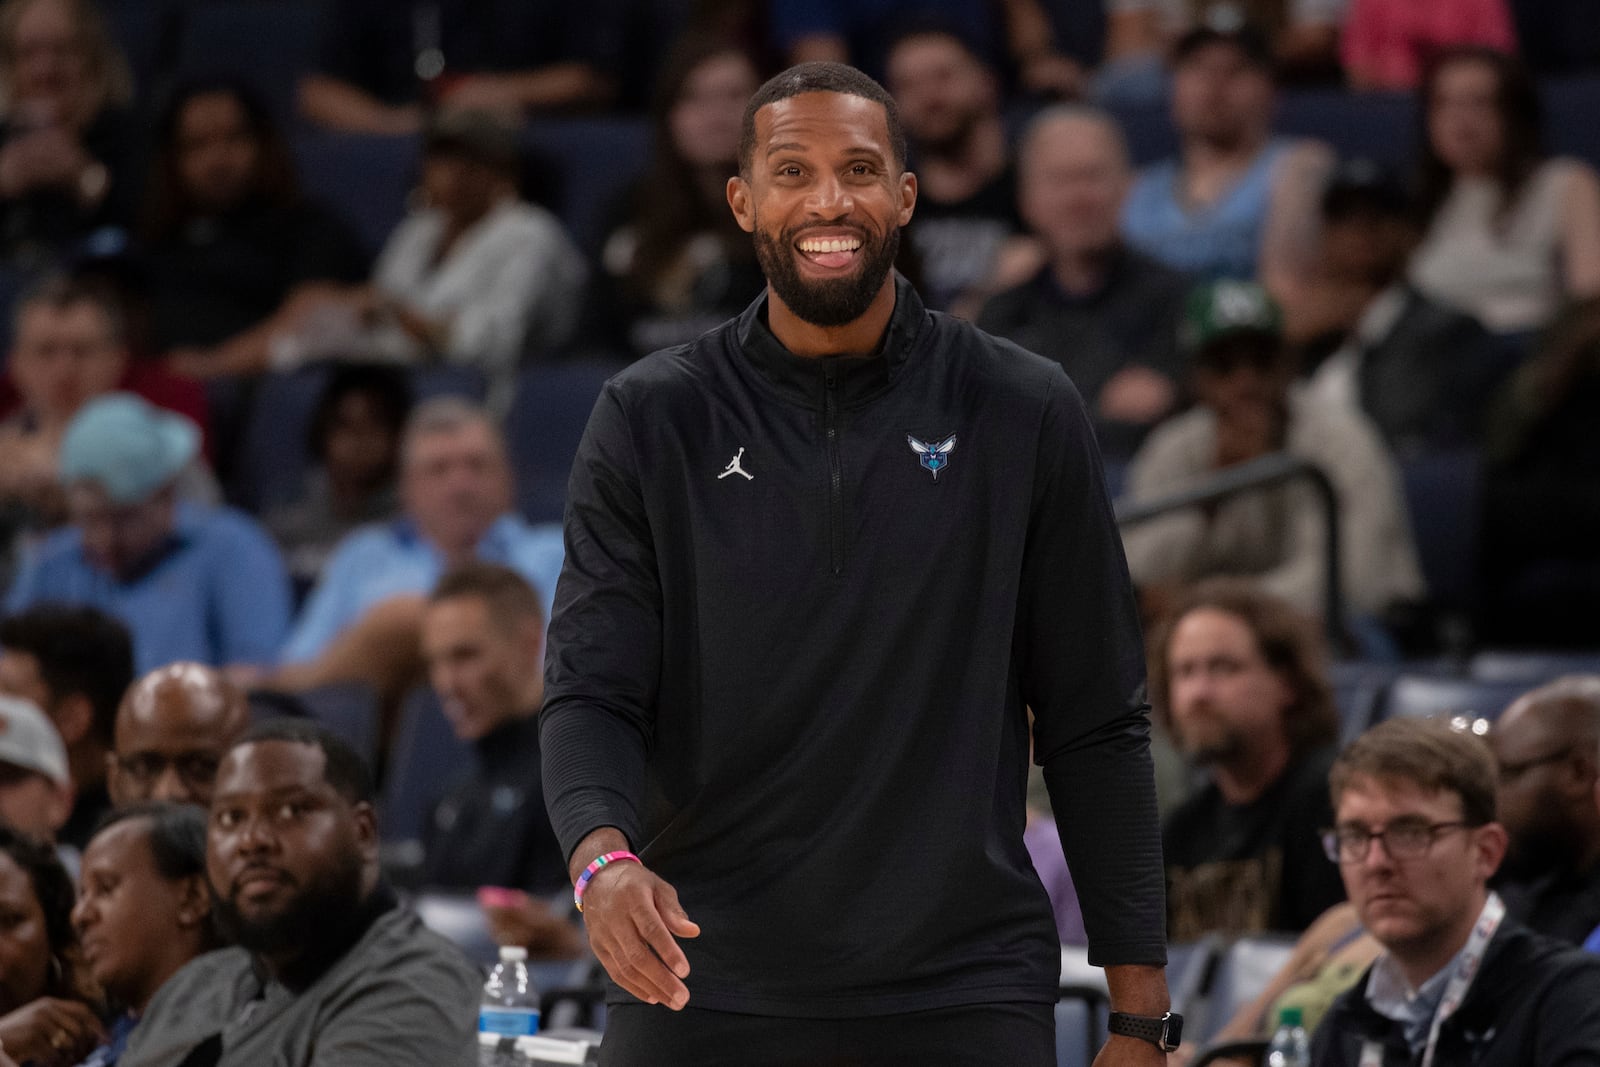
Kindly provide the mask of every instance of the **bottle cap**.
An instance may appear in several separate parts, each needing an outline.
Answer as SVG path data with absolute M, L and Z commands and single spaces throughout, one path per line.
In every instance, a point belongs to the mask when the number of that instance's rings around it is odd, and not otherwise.
M 1298 1027 L 1303 1026 L 1303 1008 L 1297 1006 L 1281 1008 L 1279 1015 L 1279 1026 Z
M 529 957 L 526 947 L 516 946 L 501 946 L 499 950 L 499 957 L 502 962 L 523 962 Z

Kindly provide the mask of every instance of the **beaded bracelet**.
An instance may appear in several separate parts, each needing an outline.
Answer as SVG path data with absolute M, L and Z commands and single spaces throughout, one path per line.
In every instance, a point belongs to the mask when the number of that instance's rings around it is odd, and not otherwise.
M 574 903 L 579 913 L 583 911 L 583 896 L 587 886 L 597 872 L 609 864 L 621 861 L 628 861 L 642 863 L 638 856 L 628 851 L 614 851 L 602 855 L 589 864 L 578 878 L 574 888 Z

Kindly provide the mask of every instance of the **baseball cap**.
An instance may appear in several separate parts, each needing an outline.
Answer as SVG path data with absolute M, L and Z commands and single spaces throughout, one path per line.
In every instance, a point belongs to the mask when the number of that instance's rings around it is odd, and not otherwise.
M 1321 207 L 1323 218 L 1331 220 L 1343 219 L 1360 210 L 1369 210 L 1385 217 L 1406 217 L 1410 211 L 1410 198 L 1405 184 L 1394 170 L 1372 159 L 1359 157 L 1341 162 L 1330 176 L 1324 190 Z
M 1215 44 L 1226 44 L 1236 48 L 1251 66 L 1270 72 L 1276 68 L 1270 39 L 1259 27 L 1247 21 L 1242 11 L 1231 5 L 1220 5 L 1209 12 L 1204 20 L 1180 36 L 1172 47 L 1170 64 L 1175 67 L 1203 48 Z
M 71 420 L 62 441 L 57 472 L 62 484 L 88 480 L 99 484 L 116 504 L 142 503 L 177 478 L 198 454 L 201 434 L 191 419 L 157 408 L 132 393 L 111 393 L 89 401 Z
M 1181 346 L 1193 358 L 1220 339 L 1242 334 L 1265 335 L 1277 340 L 1282 334 L 1282 314 L 1278 304 L 1261 286 L 1253 282 L 1230 279 L 1221 279 L 1200 284 L 1191 291 L 1186 301 L 1180 336 Z
M 437 113 L 429 123 L 424 134 L 424 153 L 456 153 L 504 172 L 514 173 L 521 164 L 521 149 L 518 129 L 492 114 L 481 110 L 447 110 Z
M 0 695 L 0 762 L 40 774 L 63 787 L 70 786 L 71 782 L 64 743 L 56 727 L 34 703 L 23 699 Z

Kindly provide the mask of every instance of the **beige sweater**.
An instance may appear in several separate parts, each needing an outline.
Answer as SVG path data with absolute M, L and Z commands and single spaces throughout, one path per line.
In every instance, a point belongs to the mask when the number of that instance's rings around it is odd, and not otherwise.
M 1254 576 L 1266 590 L 1310 613 L 1320 613 L 1323 605 L 1324 518 L 1314 490 L 1302 481 L 1237 496 L 1216 508 L 1209 519 L 1196 507 L 1126 529 L 1123 542 L 1136 584 L 1190 582 L 1217 575 Z M 1424 589 L 1396 467 L 1372 425 L 1358 413 L 1322 404 L 1298 391 L 1291 394 L 1286 451 L 1317 464 L 1332 480 L 1341 503 L 1342 579 L 1347 610 L 1375 614 L 1397 601 L 1421 598 Z M 1135 501 L 1145 501 L 1193 486 L 1214 472 L 1216 422 L 1211 411 L 1199 408 L 1169 420 L 1152 433 L 1131 463 L 1127 494 Z

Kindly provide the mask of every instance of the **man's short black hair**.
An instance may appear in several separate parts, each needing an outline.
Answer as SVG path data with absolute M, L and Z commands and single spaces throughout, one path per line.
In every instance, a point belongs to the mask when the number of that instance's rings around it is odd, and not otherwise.
M 1264 31 L 1254 24 L 1246 23 L 1227 27 L 1202 24 L 1191 29 L 1179 37 L 1172 47 L 1169 63 L 1175 69 L 1203 49 L 1216 44 L 1227 45 L 1237 50 L 1249 65 L 1271 76 L 1275 73 L 1276 66 L 1270 39 Z
M 204 810 L 195 805 L 166 802 L 142 802 L 111 810 L 100 821 L 91 840 L 117 825 L 138 820 L 147 821 L 147 841 L 157 873 L 164 879 L 171 881 L 204 874 L 206 866 L 207 820 Z
M 35 658 L 40 676 L 55 702 L 77 693 L 88 697 L 92 708 L 94 735 L 104 746 L 113 745 L 115 719 L 121 699 L 134 678 L 134 665 L 130 633 L 120 621 L 92 607 L 55 604 L 41 604 L 0 620 L 0 647 Z
M 376 797 L 371 771 L 366 762 L 349 744 L 320 724 L 309 720 L 279 717 L 251 727 L 232 749 L 255 742 L 279 741 L 313 746 L 321 749 L 325 757 L 324 778 L 349 803 L 375 803 Z
M 771 78 L 750 98 L 743 115 L 738 153 L 740 173 L 748 178 L 752 166 L 756 143 L 755 116 L 764 106 L 807 93 L 826 92 L 857 96 L 877 103 L 884 107 L 894 165 L 903 169 L 907 156 L 906 138 L 893 97 L 875 80 L 853 67 L 835 62 L 808 62 L 790 68 Z

